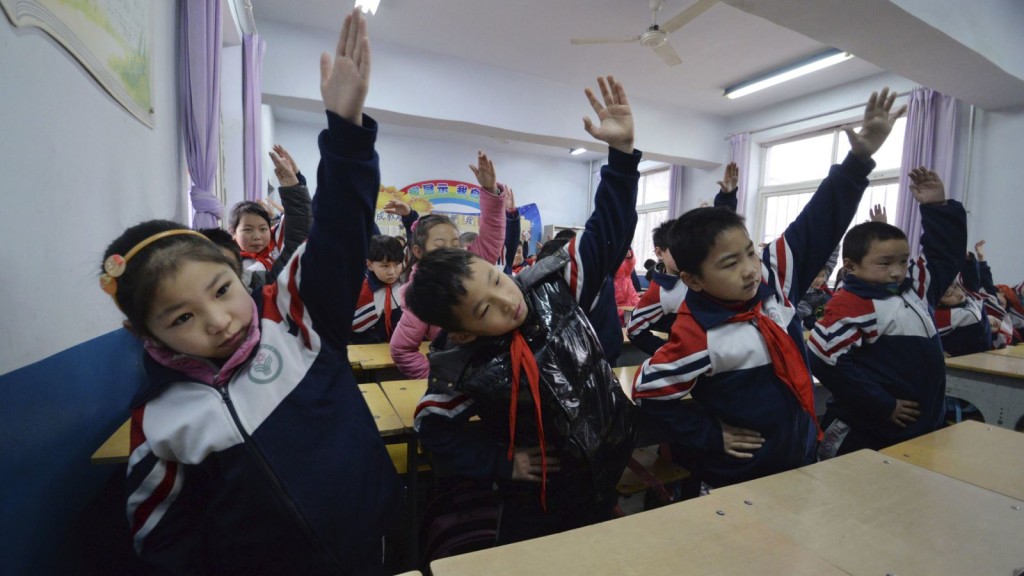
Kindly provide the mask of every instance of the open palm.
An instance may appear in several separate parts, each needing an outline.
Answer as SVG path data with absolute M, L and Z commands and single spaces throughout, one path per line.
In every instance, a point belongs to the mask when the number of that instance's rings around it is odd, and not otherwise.
M 607 79 L 599 77 L 598 82 L 602 97 L 603 103 L 597 99 L 590 89 L 585 89 L 585 93 L 598 118 L 599 124 L 595 125 L 589 117 L 584 117 L 584 127 L 594 138 L 605 142 L 611 147 L 627 153 L 633 153 L 633 143 L 634 125 L 630 107 L 623 88 L 611 75 Z
M 321 77 L 321 93 L 326 109 L 357 125 L 361 125 L 362 111 L 369 85 L 370 69 L 370 51 L 365 18 L 357 8 L 346 18 L 341 31 L 333 62 L 331 56 L 325 53 L 321 55 L 320 65 Z

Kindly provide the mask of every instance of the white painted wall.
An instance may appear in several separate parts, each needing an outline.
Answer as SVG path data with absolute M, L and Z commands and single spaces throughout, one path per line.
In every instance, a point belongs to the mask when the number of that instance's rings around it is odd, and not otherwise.
M 518 204 L 537 203 L 544 223 L 582 226 L 588 216 L 586 194 L 588 183 L 588 163 L 536 155 L 486 150 L 494 163 L 498 179 L 513 187 Z M 446 178 L 474 182 L 475 178 L 467 165 L 475 162 L 478 148 L 462 143 L 431 140 L 384 133 L 378 136 L 377 150 L 381 160 L 382 185 L 402 187 L 412 183 L 433 178 Z M 280 143 L 292 154 L 313 190 L 315 188 L 318 157 L 317 136 L 322 127 L 298 122 L 277 122 L 274 128 L 276 143 Z
M 582 93 L 584 86 L 567 85 L 521 74 L 384 43 L 374 43 L 373 78 L 367 101 L 367 108 L 406 114 L 411 117 L 445 121 L 458 121 L 462 128 L 480 133 L 506 131 L 548 139 L 548 144 L 563 146 L 592 146 L 592 140 L 580 128 L 583 115 L 594 114 Z M 320 99 L 318 60 L 320 53 L 331 50 L 337 41 L 335 34 L 275 22 L 259 21 L 259 28 L 268 45 L 264 66 L 264 92 L 269 98 L 316 106 Z M 724 126 L 719 117 L 630 98 L 636 120 L 636 145 L 653 159 L 677 158 L 687 165 L 707 167 L 720 161 L 719 147 L 714 143 Z
M 0 285 L 3 324 L 0 330 L 0 373 L 8 372 L 119 327 L 122 318 L 108 296 L 98 288 L 99 265 L 106 245 L 131 224 L 156 217 L 187 221 L 179 137 L 175 69 L 177 2 L 153 2 L 154 25 L 151 50 L 155 128 L 147 128 L 118 105 L 64 49 L 38 29 L 14 28 L 6 17 L 0 18 L 0 171 L 4 176 L 3 206 L 4 222 L 0 229 L 0 264 L 5 280 Z

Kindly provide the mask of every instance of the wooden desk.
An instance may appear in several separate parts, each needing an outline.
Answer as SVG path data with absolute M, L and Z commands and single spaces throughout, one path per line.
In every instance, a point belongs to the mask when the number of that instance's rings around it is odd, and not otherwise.
M 1024 434 L 987 424 L 969 420 L 884 449 L 882 453 L 926 469 L 1020 500 L 1024 500 Z
M 405 426 L 381 389 L 377 384 L 360 384 L 359 387 L 375 420 L 379 432 L 387 442 L 387 437 L 402 435 L 405 431 Z M 130 444 L 130 420 L 126 420 L 95 452 L 90 459 L 93 464 L 109 464 L 126 462 L 129 456 Z
M 1024 513 L 1018 500 L 898 460 L 875 451 L 862 451 L 757 480 L 713 491 L 710 497 L 717 498 L 727 515 L 745 509 L 777 532 L 839 568 L 853 575 L 968 574 L 1012 574 L 1024 565 L 1024 550 L 1021 546 L 1021 535 L 1024 531 Z
M 711 495 L 555 535 L 434 561 L 430 569 L 435 576 L 475 576 L 486 573 L 491 576 L 554 575 L 620 576 L 625 575 L 673 576 L 680 575 L 748 576 L 752 574 L 829 576 L 846 574 L 789 538 L 772 529 L 741 506 L 723 515 L 717 513 L 722 507 Z
M 95 464 L 108 464 L 126 462 L 129 456 L 130 442 L 130 419 L 124 422 L 94 453 L 91 458 L 91 462 Z
M 382 437 L 396 436 L 405 433 L 405 427 L 401 420 L 382 390 L 378 384 L 358 384 L 360 389 Z
M 946 359 L 947 387 L 946 395 L 969 401 L 979 409 L 986 422 L 1007 428 L 1014 429 L 1024 416 L 1024 359 L 1012 355 L 985 352 Z
M 395 367 L 395 363 L 391 356 L 389 343 L 374 344 L 349 345 L 348 350 L 349 360 L 353 367 L 359 369 L 369 371 Z M 429 351 L 430 342 L 423 342 L 420 347 L 420 352 L 426 355 Z
M 422 378 L 417 380 L 403 380 L 382 382 L 380 386 L 408 432 L 412 432 L 415 410 L 427 388 L 427 380 Z
M 1024 358 L 1024 344 L 1013 346 L 1009 346 L 1002 349 L 988 351 L 989 353 L 999 355 L 1008 356 L 1016 358 Z

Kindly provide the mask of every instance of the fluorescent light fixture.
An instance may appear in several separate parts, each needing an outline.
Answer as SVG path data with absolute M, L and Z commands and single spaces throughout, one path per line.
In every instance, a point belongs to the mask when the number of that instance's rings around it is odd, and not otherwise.
M 837 49 L 833 49 L 811 58 L 751 80 L 726 88 L 723 95 L 732 99 L 741 97 L 831 66 L 852 58 L 852 54 Z
M 587 150 L 586 148 L 578 147 L 580 148 L 574 148 L 570 149 L 570 154 L 576 156 L 584 153 L 588 151 Z
M 375 14 L 379 4 L 380 0 L 356 0 L 355 4 L 355 8 L 361 9 L 363 13 Z

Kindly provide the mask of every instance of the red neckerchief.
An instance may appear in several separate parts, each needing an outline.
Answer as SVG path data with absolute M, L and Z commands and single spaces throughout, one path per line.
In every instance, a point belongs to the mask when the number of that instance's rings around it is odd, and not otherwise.
M 257 253 L 241 251 L 241 256 L 245 259 L 253 259 L 259 262 L 269 271 L 273 265 L 273 261 L 270 255 L 271 253 L 271 247 L 267 245 L 264 249 Z
M 388 338 L 390 340 L 392 332 L 391 312 L 392 312 L 392 284 L 385 284 L 385 291 L 384 314 L 385 327 Z
M 533 397 L 542 462 L 541 497 L 542 508 L 546 511 L 546 476 L 547 472 L 545 438 L 543 428 L 539 387 L 540 377 L 539 370 L 532 352 L 519 330 L 514 330 L 511 348 L 512 375 L 510 407 L 509 412 L 510 434 L 510 445 L 508 450 L 507 459 L 512 460 L 514 456 L 517 406 L 521 370 L 525 370 L 531 393 Z
M 999 285 L 995 287 L 1004 295 L 1008 305 L 1007 308 L 1012 308 L 1021 314 L 1024 314 L 1024 308 L 1015 293 L 1014 289 L 1007 285 Z
M 761 301 L 751 309 L 737 314 L 725 322 L 730 323 L 752 321 L 753 325 L 758 329 L 767 346 L 776 376 L 786 384 L 797 398 L 803 410 L 810 415 L 818 431 L 817 436 L 819 441 L 823 439 L 823 434 L 815 414 L 813 384 L 806 367 L 804 358 L 787 332 L 780 326 L 761 312 Z

